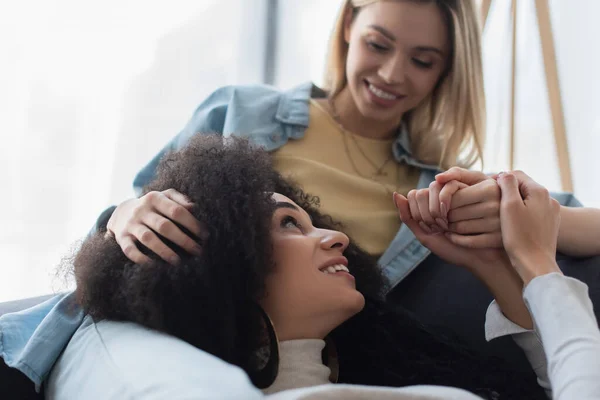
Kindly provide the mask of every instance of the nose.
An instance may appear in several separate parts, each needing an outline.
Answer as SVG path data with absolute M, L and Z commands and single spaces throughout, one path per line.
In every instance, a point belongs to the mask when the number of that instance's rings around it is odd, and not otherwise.
M 381 66 L 378 72 L 381 79 L 387 84 L 400 84 L 404 82 L 405 78 L 405 59 L 400 54 L 396 54 L 396 55 L 389 57 Z
M 321 240 L 321 247 L 326 250 L 333 249 L 337 249 L 343 252 L 348 246 L 350 241 L 347 235 L 343 233 L 338 231 L 328 230 L 323 229 L 321 232 L 322 233 Z

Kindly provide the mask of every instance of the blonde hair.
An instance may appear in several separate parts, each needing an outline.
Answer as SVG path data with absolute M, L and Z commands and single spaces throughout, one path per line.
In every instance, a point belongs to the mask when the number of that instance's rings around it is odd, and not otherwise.
M 348 48 L 344 35 L 345 20 L 349 13 L 355 14 L 360 8 L 379 1 L 411 1 L 421 3 L 433 2 L 439 6 L 449 25 L 450 37 L 452 48 L 449 67 L 434 90 L 423 102 L 408 112 L 404 118 L 410 133 L 412 154 L 421 161 L 446 169 L 456 165 L 469 168 L 478 161 L 483 161 L 483 148 L 485 136 L 485 104 L 481 47 L 481 32 L 478 15 L 472 0 L 345 0 L 341 8 L 332 33 L 326 67 L 324 88 L 334 97 L 347 85 L 347 79 L 345 70 Z

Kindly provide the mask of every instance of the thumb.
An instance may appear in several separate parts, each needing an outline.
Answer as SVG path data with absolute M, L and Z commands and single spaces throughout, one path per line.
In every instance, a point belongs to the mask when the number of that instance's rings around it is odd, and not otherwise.
M 501 190 L 501 207 L 509 205 L 512 206 L 523 204 L 523 202 L 519 188 L 519 184 L 516 176 L 511 173 L 503 173 L 498 175 L 497 181 Z

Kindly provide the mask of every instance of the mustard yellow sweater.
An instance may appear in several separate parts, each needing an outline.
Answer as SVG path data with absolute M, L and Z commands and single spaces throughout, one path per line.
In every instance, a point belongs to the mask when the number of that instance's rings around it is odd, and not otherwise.
M 375 140 L 362 137 L 342 129 L 324 107 L 315 100 L 311 100 L 310 109 L 310 123 L 303 139 L 290 141 L 274 153 L 274 166 L 284 176 L 290 178 L 302 187 L 305 192 L 316 195 L 320 198 L 321 211 L 344 225 L 344 231 L 359 245 L 371 254 L 378 255 L 383 253 L 398 231 L 400 223 L 392 198 L 394 190 L 405 195 L 418 184 L 419 172 L 416 168 L 396 162 L 392 155 L 392 144 L 395 139 L 383 140 Z

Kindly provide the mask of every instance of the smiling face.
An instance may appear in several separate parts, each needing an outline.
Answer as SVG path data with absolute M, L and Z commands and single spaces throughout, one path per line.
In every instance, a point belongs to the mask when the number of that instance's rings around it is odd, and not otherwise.
M 273 215 L 271 232 L 273 248 L 274 271 L 266 278 L 266 295 L 261 304 L 272 320 L 280 340 L 307 338 L 324 338 L 329 332 L 362 309 L 366 300 L 356 289 L 354 278 L 348 271 L 348 262 L 343 254 L 349 243 L 348 237 L 340 232 L 322 229 L 313 226 L 310 216 L 290 199 L 276 192 L 273 197 L 277 205 Z
M 348 85 L 345 91 L 349 91 L 356 109 L 362 117 L 380 123 L 387 123 L 397 126 L 404 113 L 414 108 L 432 93 L 446 68 L 450 46 L 448 38 L 448 28 L 441 11 L 435 2 L 419 3 L 406 0 L 376 2 L 358 9 L 355 15 L 347 14 L 344 32 L 345 41 L 349 44 L 346 65 Z

